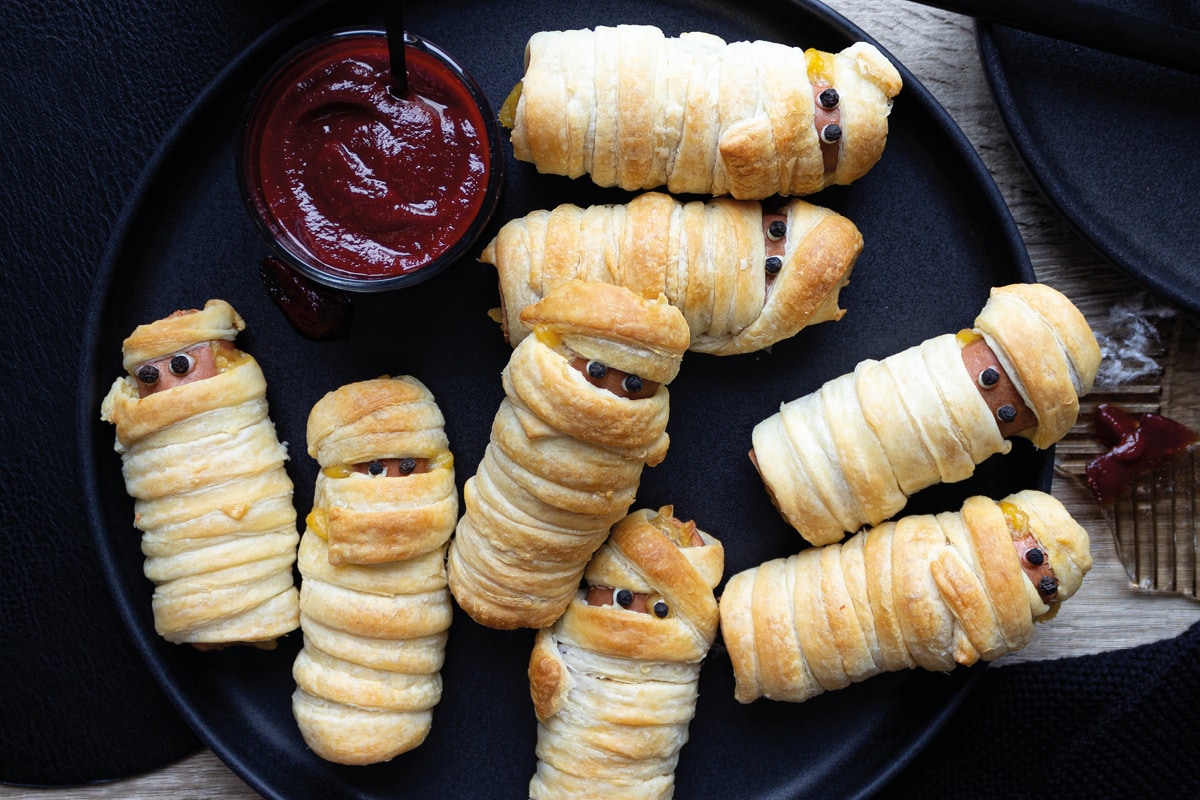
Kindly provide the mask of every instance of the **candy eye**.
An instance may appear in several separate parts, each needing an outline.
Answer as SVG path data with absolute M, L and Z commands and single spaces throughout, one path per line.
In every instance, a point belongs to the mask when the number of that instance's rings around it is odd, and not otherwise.
M 822 128 L 820 134 L 821 141 L 827 144 L 832 144 L 840 140 L 842 136 L 842 129 L 837 123 L 829 123 Z
M 836 89 L 831 87 L 822 91 L 818 97 L 818 102 L 822 108 L 831 110 L 837 107 L 840 101 L 840 96 Z
M 373 460 L 368 465 L 367 470 L 368 474 L 374 477 L 386 474 L 387 469 L 383 462 L 379 460 Z
M 629 393 L 638 393 L 643 387 L 643 379 L 636 375 L 630 374 L 625 377 L 622 382 L 622 388 Z
M 157 383 L 160 377 L 160 372 L 158 368 L 152 365 L 147 364 L 140 367 L 136 372 L 136 376 L 139 381 L 147 386 L 151 386 Z
M 665 601 L 659 600 L 653 604 L 653 612 L 657 618 L 665 618 L 669 612 L 669 606 Z
M 632 604 L 634 597 L 633 592 L 628 589 L 621 589 L 616 592 L 615 595 L 616 602 L 622 607 L 627 608 Z
M 417 463 L 415 459 L 410 457 L 399 459 L 397 466 L 401 475 L 410 475 L 415 470 Z
M 1038 566 L 1044 563 L 1045 557 L 1043 551 L 1039 548 L 1030 548 L 1025 554 L 1027 560 L 1031 565 Z
M 786 234 L 787 230 L 787 226 L 785 222 L 781 220 L 774 220 L 769 225 L 767 231 L 767 238 L 773 241 L 777 241 L 783 238 Z
M 1059 584 L 1056 578 L 1052 576 L 1044 576 L 1039 582 L 1037 587 L 1039 594 L 1045 597 L 1052 596 L 1057 592 Z
M 765 264 L 765 269 L 768 274 L 775 275 L 781 271 L 783 264 L 782 259 L 777 256 L 771 256 L 766 259 Z
M 588 361 L 586 367 L 587 374 L 591 377 L 598 380 L 602 379 L 606 376 L 608 368 L 602 363 L 595 361 Z
M 993 367 L 987 367 L 979 373 L 978 380 L 979 385 L 985 388 L 990 388 L 996 385 L 1000 378 L 999 372 Z
M 1011 405 L 1005 404 L 1000 407 L 996 412 L 999 419 L 1005 422 L 1013 422 L 1017 416 L 1017 411 L 1015 407 Z
M 177 354 L 170 359 L 169 368 L 172 374 L 178 376 L 184 376 L 190 373 L 195 365 L 195 360 L 190 354 Z

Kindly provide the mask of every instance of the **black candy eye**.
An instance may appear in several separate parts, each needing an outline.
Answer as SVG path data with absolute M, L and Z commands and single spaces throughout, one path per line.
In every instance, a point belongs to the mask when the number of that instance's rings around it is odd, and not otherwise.
M 184 376 L 191 372 L 195 365 L 195 360 L 190 354 L 177 354 L 170 359 L 169 366 L 171 373 L 177 376 Z
M 1026 558 L 1029 563 L 1035 566 L 1038 566 L 1044 563 L 1045 556 L 1042 550 L 1038 548 L 1032 548 L 1025 552 Z
M 153 385 L 158 382 L 160 376 L 160 372 L 158 368 L 152 365 L 147 364 L 142 366 L 137 370 L 136 375 L 137 379 L 142 383 L 146 385 Z
M 386 472 L 386 467 L 380 460 L 373 460 L 368 465 L 368 473 L 373 476 L 378 476 Z
M 985 388 L 990 388 L 996 385 L 1000 378 L 999 372 L 993 367 L 987 367 L 979 373 L 978 380 L 979 385 Z
M 787 229 L 787 224 L 782 220 L 774 220 L 768 224 L 767 235 L 768 239 L 775 241 L 782 239 L 786 235 Z
M 595 361 L 588 361 L 586 367 L 587 374 L 593 378 L 598 380 L 604 378 L 607 373 L 607 367 L 602 363 Z
M 617 603 L 621 606 L 627 608 L 632 604 L 634 597 L 633 592 L 628 589 L 621 589 L 616 592 L 615 597 Z
M 818 102 L 823 109 L 833 109 L 837 107 L 840 101 L 840 96 L 836 89 L 831 87 L 822 91 L 818 97 Z
M 839 141 L 842 136 L 842 130 L 840 126 L 835 123 L 829 123 L 822 128 L 820 134 L 821 141 L 827 144 L 831 144 Z
M 1011 422 L 1015 420 L 1017 416 L 1017 412 L 1014 406 L 1006 404 L 1000 407 L 996 412 L 999 419 L 1005 422 Z
M 669 608 L 666 602 L 659 600 L 654 603 L 653 608 L 653 612 L 657 617 L 662 618 L 666 617 L 669 612 Z
M 409 457 L 399 459 L 398 465 L 398 469 L 401 475 L 409 475 L 416 469 L 416 459 Z
M 1039 582 L 1037 588 L 1040 595 L 1047 596 L 1054 595 L 1058 589 L 1058 582 L 1056 578 L 1052 576 L 1044 576 Z
M 624 390 L 630 393 L 638 393 L 643 387 L 643 380 L 639 376 L 630 374 L 625 377 L 622 382 L 622 386 Z
M 765 262 L 765 269 L 768 274 L 775 275 L 781 271 L 783 264 L 782 259 L 777 256 L 769 256 Z

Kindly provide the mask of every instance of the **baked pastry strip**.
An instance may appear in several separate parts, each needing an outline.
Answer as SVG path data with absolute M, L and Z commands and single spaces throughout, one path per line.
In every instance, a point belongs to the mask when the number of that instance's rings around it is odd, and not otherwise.
M 671 798 L 674 788 L 674 771 L 695 712 L 700 668 L 716 636 L 719 613 L 713 591 L 724 571 L 724 551 L 718 539 L 673 516 L 673 507 L 667 505 L 656 512 L 640 508 L 619 522 L 586 569 L 583 588 L 578 590 L 562 617 L 551 627 L 538 631 L 529 666 L 530 689 L 538 721 L 537 770 L 530 783 L 529 798 Z
M 442 415 L 429 388 L 413 377 L 401 375 L 347 384 L 329 393 L 315 404 L 308 419 L 308 451 L 319 463 L 314 502 L 299 549 L 301 625 L 305 643 L 294 664 L 293 712 L 306 743 L 320 758 L 357 766 L 387 761 L 422 744 L 431 729 L 433 711 L 442 694 L 441 668 L 453 612 L 443 559 L 459 512 L 452 457 Z
M 1100 349 L 1084 316 L 1065 296 L 1045 284 L 1015 284 L 994 289 L 971 329 L 938 336 L 879 361 L 864 360 L 850 373 L 831 380 L 815 392 L 782 405 L 779 411 L 753 428 L 751 456 L 770 496 L 782 515 L 808 542 L 819 545 L 837 541 L 862 526 L 878 524 L 902 509 L 914 492 L 937 483 L 964 481 L 987 457 L 1010 450 L 1013 435 L 1030 439 L 1037 448 L 1047 448 L 1067 434 L 1079 413 L 1079 398 L 1091 390 L 1100 360 Z
M 880 158 L 885 145 L 892 101 L 902 88 L 901 74 L 873 45 L 860 41 L 835 54 L 763 41 L 728 43 L 712 34 L 691 31 L 674 38 L 649 25 L 620 25 L 593 29 L 537 32 L 526 43 L 524 76 L 500 110 L 501 123 L 510 128 L 515 157 L 534 164 L 539 172 L 577 178 L 587 174 L 597 185 L 634 191 L 664 187 L 669 192 L 762 199 L 776 195 L 804 195 L 861 178 Z
M 675 378 L 689 339 L 686 321 L 663 297 L 649 301 L 631 290 L 606 283 L 570 281 L 522 311 L 522 321 L 535 332 L 516 347 L 502 374 L 505 396 L 495 416 L 488 445 L 476 472 L 464 485 L 464 510 L 448 555 L 449 587 L 461 607 L 477 622 L 494 628 L 543 627 L 555 621 L 571 600 L 587 562 L 606 537 L 612 525 L 626 515 L 634 499 L 644 465 L 659 464 L 668 449 L 669 382 Z
M 101 405 L 101 418 L 114 424 L 126 490 L 134 499 L 134 525 L 141 531 L 145 573 L 155 585 L 152 601 L 156 631 L 168 641 L 206 648 L 239 643 L 268 647 L 298 625 L 298 600 L 292 571 L 298 538 L 292 501 L 293 485 L 284 468 L 286 449 L 278 440 L 265 397 L 266 381 L 256 360 L 233 344 L 245 322 L 227 302 L 214 298 L 201 310 L 178 311 L 163 319 L 137 327 L 123 343 L 123 365 L 128 374 L 115 380 Z
M 684 314 L 691 332 L 690 350 L 722 355 L 756 351 L 788 338 L 810 325 L 842 317 L 837 299 L 862 249 L 863 239 L 855 224 L 840 214 L 796 198 L 768 212 L 761 203 L 728 199 L 682 202 L 660 192 L 646 192 L 626 203 L 579 207 L 565 203 L 551 210 L 538 210 L 505 224 L 482 252 L 481 261 L 497 267 L 502 305 L 498 315 L 510 344 L 517 345 L 530 331 L 518 321 L 521 311 L 567 280 L 602 281 L 624 286 L 651 298 L 661 293 Z
M 1027 489 L 998 502 L 979 496 L 968 498 L 958 512 L 903 517 L 857 533 L 846 541 L 807 549 L 785 559 L 773 560 L 730 577 L 720 599 L 722 637 L 735 671 L 735 699 L 746 704 L 760 697 L 796 702 L 887 672 L 919 667 L 938 672 L 993 659 L 1019 650 L 1032 640 L 1035 622 L 1050 619 L 1077 590 L 1092 565 L 1088 534 L 1051 495 Z

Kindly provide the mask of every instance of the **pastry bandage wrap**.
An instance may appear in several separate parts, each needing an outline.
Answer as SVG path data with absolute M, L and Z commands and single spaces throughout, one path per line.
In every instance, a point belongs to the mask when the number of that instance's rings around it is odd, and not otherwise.
M 443 560 L 457 518 L 458 494 L 443 417 L 429 389 L 415 378 L 403 376 L 351 383 L 326 394 L 313 408 L 308 419 L 308 451 L 322 467 L 316 480 L 314 507 L 299 548 L 301 626 L 305 643 L 294 664 L 293 712 L 306 743 L 323 759 L 355 766 L 386 761 L 423 743 L 431 728 L 433 711 L 442 694 L 441 668 L 453 612 Z M 353 465 L 398 458 L 427 459 L 428 469 L 405 475 L 373 475 L 351 469 Z
M 669 505 L 657 513 L 641 508 L 619 522 L 586 569 L 585 584 L 648 594 L 651 603 L 666 603 L 665 615 L 628 609 L 616 603 L 588 605 L 586 589 L 579 590 L 558 622 L 538 632 L 529 665 L 530 688 L 538 721 L 537 770 L 528 790 L 530 799 L 580 797 L 629 798 L 669 798 L 673 795 L 675 767 L 695 712 L 700 668 L 717 634 L 719 611 L 712 592 L 723 574 L 724 554 L 720 541 L 697 529 L 702 545 L 680 542 L 670 531 L 691 525 L 674 519 Z
M 785 519 L 809 542 L 818 545 L 840 540 L 845 534 L 888 519 L 903 508 L 912 494 L 935 483 L 964 481 L 986 458 L 1012 449 L 962 359 L 962 337 L 947 332 L 887 358 L 860 362 L 853 372 L 831 380 L 815 392 L 782 405 L 780 411 L 758 424 L 752 434 L 754 460 L 768 492 Z M 1067 433 L 1078 415 L 1079 397 L 1090 391 L 1100 360 L 1099 346 L 1083 315 L 1065 296 L 1045 284 L 1015 284 L 993 289 L 969 336 L 982 336 L 1006 372 L 1023 401 L 1037 418 L 1034 428 L 1018 433 L 1039 448 L 1050 447 Z
M 502 374 L 505 396 L 495 416 L 489 442 L 477 471 L 464 485 L 464 511 L 448 556 L 449 585 L 458 603 L 476 621 L 493 628 L 542 627 L 553 623 L 570 602 L 587 562 L 634 500 L 644 466 L 661 463 L 668 448 L 669 395 L 666 385 L 676 376 L 690 337 L 683 316 L 663 298 L 650 301 L 621 286 L 573 280 L 524 311 L 521 318 L 536 332 L 515 348 Z M 589 382 L 570 362 L 578 356 L 659 383 L 653 395 L 639 399 L 625 398 Z
M 134 524 L 141 532 L 145 574 L 155 585 L 152 602 L 156 631 L 168 641 L 210 647 L 238 643 L 268 643 L 298 627 L 298 600 L 292 571 L 298 538 L 292 483 L 285 470 L 286 448 L 278 439 L 268 411 L 265 377 L 253 356 L 230 348 L 218 359 L 219 373 L 141 397 L 133 375 L 117 378 L 102 403 L 101 418 L 114 424 L 126 489 L 134 501 Z M 142 363 L 218 341 L 232 342 L 245 323 L 224 300 L 209 300 L 203 310 L 180 313 L 136 328 L 123 344 L 123 365 L 132 373 Z
M 576 178 L 586 174 L 599 186 L 637 190 L 663 187 L 673 194 L 730 195 L 739 199 L 762 199 L 775 195 L 804 195 L 861 178 L 880 158 L 885 145 L 892 100 L 901 90 L 903 80 L 894 66 L 871 43 L 859 42 L 836 54 L 762 41 L 727 43 L 713 34 L 691 32 L 672 39 L 654 26 L 622 25 L 614 27 L 535 33 L 526 44 L 524 77 L 507 104 L 513 103 L 511 140 L 516 158 L 533 163 L 540 172 Z M 827 170 L 818 126 L 816 93 L 829 85 L 838 91 L 841 135 L 836 167 Z
M 568 280 L 602 281 L 628 287 L 650 298 L 662 294 L 682 312 L 691 330 L 691 350 L 720 355 L 757 351 L 790 337 L 809 325 L 842 318 L 837 299 L 863 246 L 862 235 L 851 221 L 833 211 L 796 199 L 777 209 L 787 224 L 779 273 L 768 276 L 762 204 L 729 199 L 681 202 L 663 193 L 647 192 L 624 204 L 599 205 L 583 208 L 565 203 L 552 210 L 539 210 L 505 224 L 483 251 L 481 261 L 496 266 L 503 305 L 501 310 L 506 336 L 514 346 L 530 333 L 519 321 L 520 311 Z
M 722 637 L 735 671 L 735 699 L 746 704 L 760 697 L 796 703 L 881 673 L 914 668 L 941 671 L 997 658 L 1025 647 L 1033 638 L 1035 621 L 1054 615 L 1060 603 L 1075 594 L 1092 564 L 1088 534 L 1053 496 L 1027 489 L 997 502 L 984 497 L 968 497 L 960 511 L 908 516 L 855 534 L 843 542 L 804 550 L 788 558 L 773 560 L 730 577 L 720 599 Z M 1026 574 L 1017 545 L 1025 535 L 1032 535 L 1057 579 L 1057 593 L 1049 604 Z

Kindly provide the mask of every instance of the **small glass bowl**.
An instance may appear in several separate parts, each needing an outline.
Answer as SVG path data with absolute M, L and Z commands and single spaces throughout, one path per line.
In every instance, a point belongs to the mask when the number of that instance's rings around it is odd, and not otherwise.
M 387 48 L 386 33 L 372 29 L 337 30 L 310 40 L 288 52 L 269 71 L 252 94 L 246 110 L 237 157 L 237 174 L 242 197 L 250 214 L 280 259 L 310 279 L 330 287 L 355 292 L 378 292 L 410 286 L 429 279 L 457 261 L 476 242 L 498 205 L 504 181 L 504 159 L 498 121 L 481 87 L 454 58 L 429 41 L 409 33 L 403 34 L 410 72 L 414 65 L 423 65 L 423 76 L 434 76 L 453 95 L 471 99 L 483 130 L 475 135 L 486 150 L 480 157 L 487 168 L 471 197 L 472 209 L 448 228 L 443 221 L 436 225 L 440 238 L 425 256 L 416 255 L 402 269 L 388 269 L 377 264 L 359 269 L 348 268 L 356 256 L 336 244 L 323 248 L 305 244 L 306 231 L 297 232 L 312 205 L 299 212 L 279 200 L 273 201 L 264 187 L 264 157 L 278 157 L 278 143 L 263 140 L 273 112 L 299 80 L 332 54 L 351 52 L 358 45 L 376 53 Z M 450 146 L 441 156 L 469 156 L 465 148 Z M 366 233 L 360 249 L 371 250 L 373 233 Z M 341 242 L 346 238 L 325 236 L 323 242 Z M 284 197 L 277 177 L 275 197 Z

